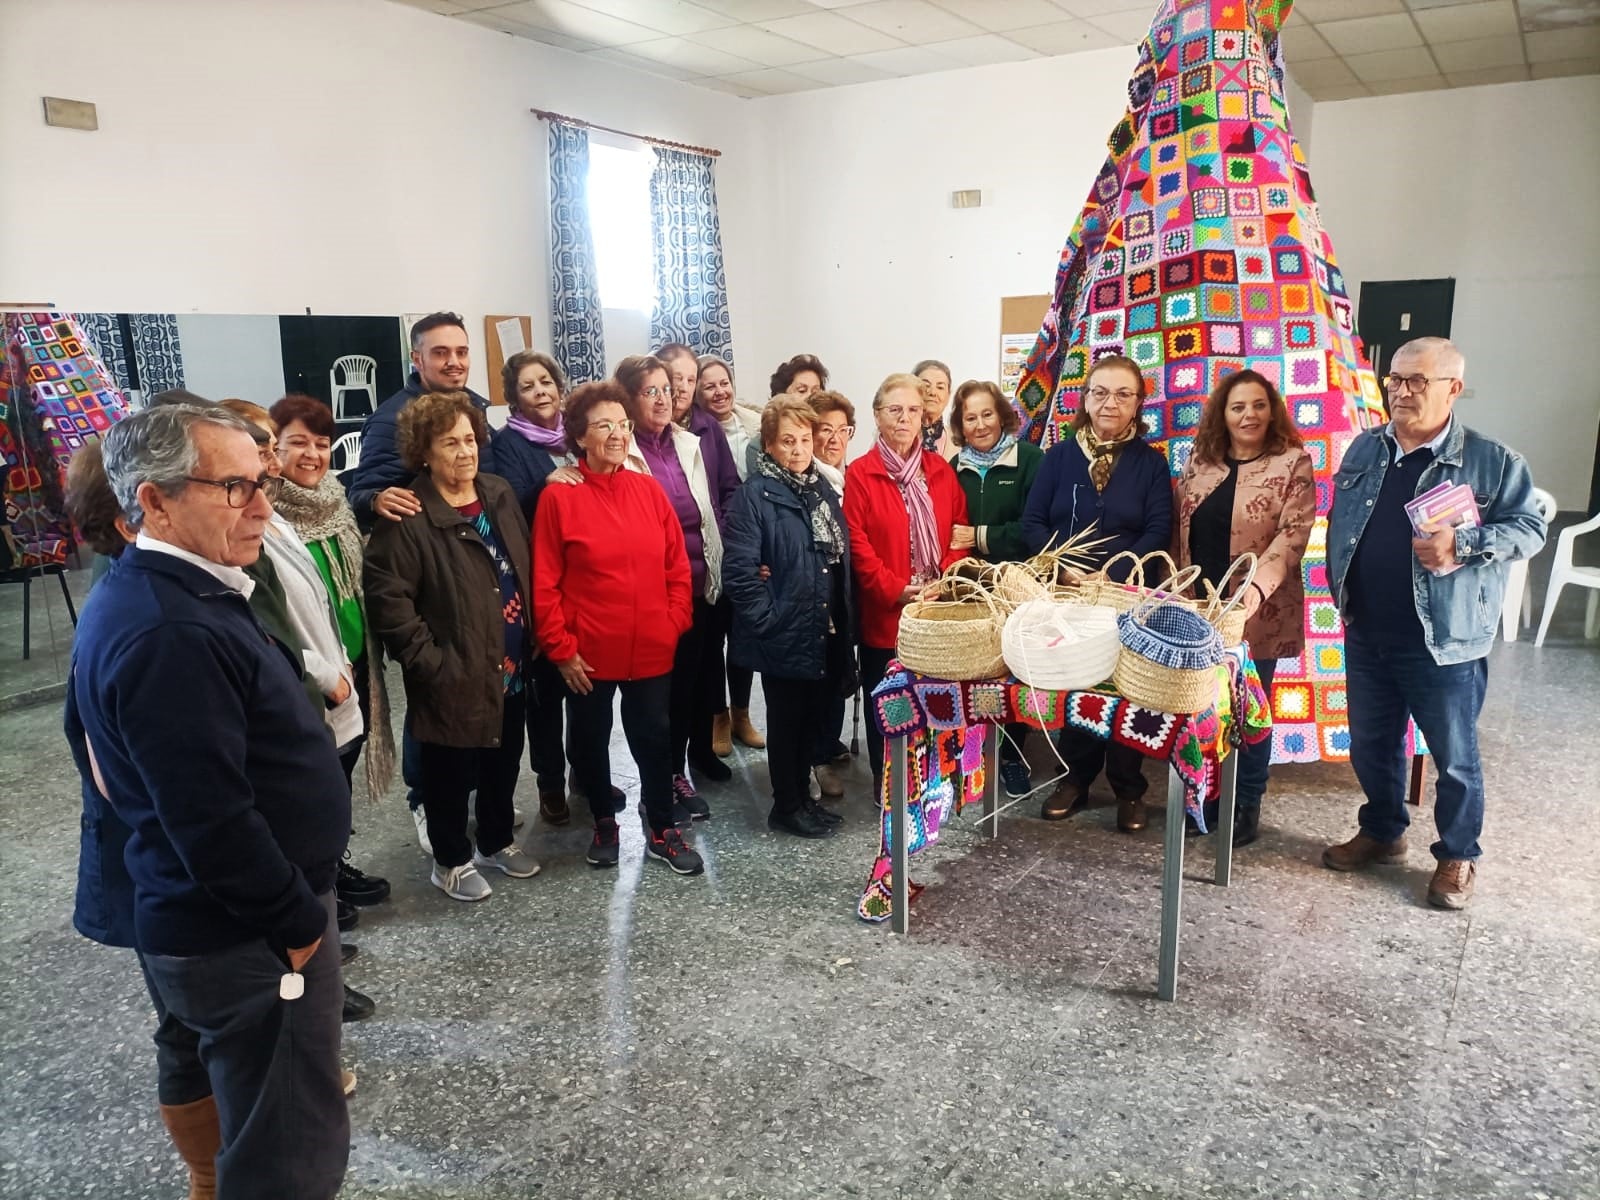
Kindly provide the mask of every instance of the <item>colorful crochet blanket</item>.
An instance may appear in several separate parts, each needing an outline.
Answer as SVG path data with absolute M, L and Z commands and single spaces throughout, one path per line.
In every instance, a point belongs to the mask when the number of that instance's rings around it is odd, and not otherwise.
M 1331 503 L 1331 481 L 1344 449 L 1359 431 L 1383 419 L 1379 389 L 1355 333 L 1351 301 L 1314 198 L 1307 163 L 1289 125 L 1278 37 L 1293 0 L 1161 0 L 1129 85 L 1129 106 L 1108 140 L 1109 153 L 1061 253 L 1051 305 L 1016 391 L 1029 438 L 1047 447 L 1063 438 L 1094 358 L 1121 353 L 1140 364 L 1150 391 L 1143 415 L 1177 475 L 1187 458 L 1207 393 L 1226 376 L 1248 366 L 1276 382 L 1314 460 L 1320 514 Z M 1341 631 L 1325 578 L 1325 520 L 1320 517 L 1304 565 L 1307 596 L 1305 653 L 1281 664 L 1274 683 L 1275 762 L 1349 758 Z
M 1185 808 L 1204 827 L 1202 803 L 1216 791 L 1219 763 L 1239 741 L 1259 742 L 1272 732 L 1272 711 L 1247 647 L 1241 657 L 1230 653 L 1219 668 L 1219 699 L 1215 707 L 1193 716 L 1162 713 L 1137 706 L 1111 691 L 1051 691 L 1032 688 L 1014 679 L 960 682 L 921 677 L 894 660 L 872 694 L 869 715 L 886 739 L 882 777 L 880 849 L 856 911 L 864 921 L 886 920 L 892 912 L 892 796 L 890 790 L 890 758 L 897 738 L 903 738 L 908 784 L 908 853 L 915 853 L 936 841 L 945 818 L 983 797 L 983 725 L 1019 722 L 1048 731 L 1070 726 L 1168 762 L 1185 782 Z
M 0 347 L 0 461 L 4 468 L 5 516 L 20 555 L 19 566 L 64 562 L 75 542 L 63 501 L 65 467 L 75 451 L 127 414 L 128 407 L 74 318 L 62 313 L 6 313 Z

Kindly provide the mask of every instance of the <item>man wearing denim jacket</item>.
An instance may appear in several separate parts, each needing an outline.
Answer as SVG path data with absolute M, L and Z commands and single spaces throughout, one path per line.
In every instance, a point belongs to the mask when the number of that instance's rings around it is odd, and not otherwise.
M 1435 760 L 1438 776 L 1435 818 L 1439 839 L 1430 848 L 1438 863 L 1427 892 L 1430 904 L 1452 910 L 1468 906 L 1475 879 L 1485 799 L 1476 725 L 1487 685 L 1487 660 L 1501 612 L 1509 563 L 1538 553 L 1547 529 L 1534 500 L 1529 468 L 1520 454 L 1456 421 L 1451 410 L 1463 387 L 1464 357 L 1446 338 L 1421 338 L 1399 347 L 1386 379 L 1391 422 L 1361 435 L 1347 450 L 1336 478 L 1328 535 L 1329 585 L 1345 624 L 1346 672 L 1352 763 L 1365 796 L 1356 837 L 1323 851 L 1324 866 L 1344 872 L 1405 860 L 1408 715 L 1414 719 Z M 1430 537 L 1416 537 L 1404 505 L 1415 497 L 1445 482 L 1470 486 L 1482 521 L 1478 527 L 1442 528 Z

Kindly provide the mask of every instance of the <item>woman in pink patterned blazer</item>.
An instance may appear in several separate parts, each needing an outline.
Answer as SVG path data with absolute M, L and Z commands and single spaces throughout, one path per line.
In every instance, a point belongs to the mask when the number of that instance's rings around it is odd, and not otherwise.
M 1304 648 L 1304 596 L 1301 563 L 1315 517 L 1315 487 L 1311 460 L 1275 386 L 1260 373 L 1248 369 L 1226 377 L 1209 397 L 1195 437 L 1192 453 L 1176 484 L 1175 556 L 1180 566 L 1199 565 L 1202 579 L 1218 583 L 1235 557 L 1248 552 L 1258 555 L 1259 565 L 1243 601 L 1248 614 L 1245 636 L 1269 695 L 1277 658 L 1298 656 Z M 1240 748 L 1234 844 L 1242 847 L 1256 840 L 1270 761 L 1269 739 Z

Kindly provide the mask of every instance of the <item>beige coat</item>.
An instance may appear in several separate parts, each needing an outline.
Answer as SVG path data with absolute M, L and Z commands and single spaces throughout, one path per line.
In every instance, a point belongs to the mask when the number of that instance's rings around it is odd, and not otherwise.
M 1296 656 L 1303 650 L 1305 634 L 1304 595 L 1301 562 L 1315 519 L 1315 486 L 1310 456 L 1304 449 L 1291 447 L 1278 454 L 1264 456 L 1240 467 L 1236 487 L 1230 549 L 1234 557 L 1253 551 L 1259 559 L 1252 590 L 1255 594 L 1244 601 L 1257 605 L 1246 626 L 1246 637 L 1254 657 L 1261 660 Z M 1190 565 L 1189 540 L 1190 524 L 1193 513 L 1227 476 L 1226 464 L 1200 463 L 1191 458 L 1176 483 L 1174 556 L 1182 568 Z

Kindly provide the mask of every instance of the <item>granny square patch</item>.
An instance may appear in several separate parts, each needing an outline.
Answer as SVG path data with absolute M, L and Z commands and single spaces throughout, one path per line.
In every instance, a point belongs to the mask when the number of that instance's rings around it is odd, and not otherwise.
M 1075 692 L 1069 694 L 1066 722 L 1069 726 L 1108 740 L 1111 738 L 1117 714 L 1123 702 L 1117 697 L 1095 692 Z
M 1176 741 L 1181 723 L 1187 719 L 1174 714 L 1156 712 L 1125 702 L 1116 718 L 1112 736 L 1114 741 L 1134 748 L 1151 757 L 1168 758 Z
M 1012 684 L 1011 698 L 1016 720 L 1034 727 L 1050 730 L 1062 728 L 1065 717 L 1064 693 L 1045 689 L 1035 689 L 1025 684 Z

